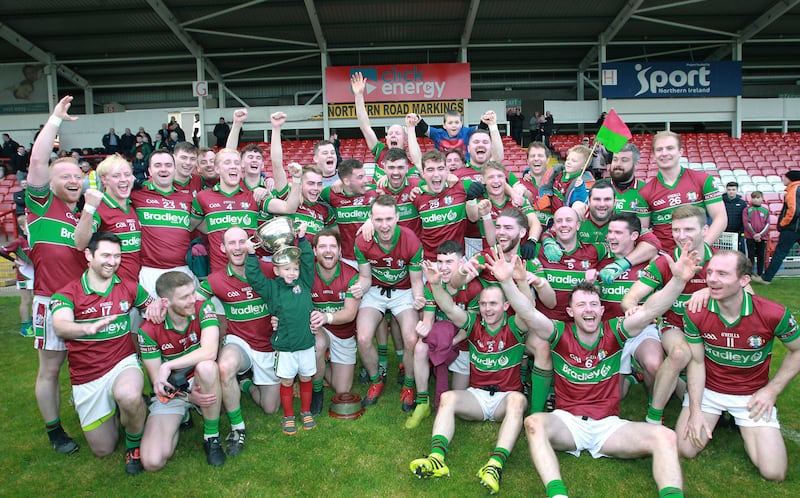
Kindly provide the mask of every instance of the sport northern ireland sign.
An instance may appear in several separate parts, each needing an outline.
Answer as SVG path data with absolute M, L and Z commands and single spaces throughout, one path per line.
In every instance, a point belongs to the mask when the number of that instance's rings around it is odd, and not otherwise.
M 354 98 L 350 85 L 350 76 L 357 72 L 361 72 L 367 80 L 365 95 L 365 102 L 380 102 L 463 99 L 471 97 L 470 63 L 443 63 L 441 64 L 417 64 L 370 66 L 339 66 L 326 68 L 326 96 L 328 102 L 353 102 Z
M 742 83 L 742 69 L 741 62 L 733 61 L 723 62 L 674 62 L 652 63 L 645 62 L 623 63 L 603 63 L 601 74 L 602 93 L 604 98 L 660 98 L 683 97 L 721 97 L 741 95 Z

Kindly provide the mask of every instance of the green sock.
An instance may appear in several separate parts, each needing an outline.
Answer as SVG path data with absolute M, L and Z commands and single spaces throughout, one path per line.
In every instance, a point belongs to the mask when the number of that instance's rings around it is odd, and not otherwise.
M 542 412 L 544 408 L 553 380 L 553 370 L 542 370 L 533 365 L 531 379 L 531 400 L 530 413 Z
M 385 367 L 388 365 L 388 345 L 378 345 L 377 347 L 379 363 Z
M 401 364 L 403 364 L 404 352 L 404 350 L 400 349 L 402 350 L 396 350 L 396 354 L 398 359 L 398 363 Z
M 509 457 L 511 453 L 507 449 L 500 447 L 496 447 L 490 456 L 490 460 L 498 463 L 498 467 L 502 468 Z
M 417 392 L 415 401 L 417 405 L 427 405 L 429 402 L 429 396 L 428 391 L 421 391 Z
M 448 452 L 449 445 L 449 441 L 445 436 L 441 435 L 433 435 L 431 441 L 431 455 L 436 454 L 440 456 L 444 460 Z
M 254 386 L 254 382 L 250 379 L 246 379 L 242 382 L 241 387 L 241 391 L 246 394 L 249 394 L 250 388 Z
M 324 379 L 319 379 L 321 380 L 312 380 L 312 388 L 313 392 L 320 392 L 323 390 L 324 386 Z
M 63 430 L 61 423 L 60 418 L 56 418 L 56 419 L 50 422 L 46 422 L 45 427 L 46 425 L 46 431 L 49 433 L 59 430 Z
M 403 388 L 414 388 L 415 386 L 415 381 L 413 377 L 404 376 Z
M 648 407 L 648 411 L 646 417 L 646 422 L 651 423 L 657 424 L 661 424 L 663 415 L 663 409 L 655 409 L 651 403 Z
M 204 419 L 204 439 L 206 440 L 212 437 L 219 437 L 219 422 L 220 420 L 219 417 L 215 419 Z
M 233 411 L 227 412 L 230 422 L 232 430 L 240 430 L 246 428 L 242 416 L 241 407 L 240 407 Z
M 126 447 L 129 449 L 139 448 L 141 441 L 143 430 L 136 434 L 132 434 L 125 429 L 125 437 Z
M 563 496 L 567 496 L 566 488 L 562 480 L 559 479 L 550 481 L 546 486 L 546 490 L 548 497 Z
M 372 384 L 379 384 L 381 381 L 381 377 L 380 372 L 372 376 L 370 376 L 370 380 Z
M 666 487 L 659 490 L 659 498 L 665 498 L 669 497 L 676 498 L 680 498 L 684 497 L 684 493 L 680 488 L 674 487 Z

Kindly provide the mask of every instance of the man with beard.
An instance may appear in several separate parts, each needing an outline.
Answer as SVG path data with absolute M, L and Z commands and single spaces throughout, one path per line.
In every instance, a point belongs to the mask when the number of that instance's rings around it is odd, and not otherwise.
M 535 335 L 550 343 L 553 360 L 559 363 L 556 381 L 557 410 L 551 413 L 536 413 L 526 418 L 524 422 L 532 459 L 549 497 L 567 496 L 555 450 L 566 451 L 576 455 L 586 449 L 596 458 L 604 456 L 624 458 L 645 455 L 653 456 L 653 475 L 661 496 L 682 496 L 682 478 L 675 433 L 666 428 L 619 419 L 619 359 L 624 342 L 637 334 L 668 308 L 694 273 L 696 252 L 687 250 L 677 263 L 671 263 L 674 277 L 641 308 L 629 316 L 602 321 L 603 310 L 597 288 L 587 282 L 579 283 L 570 294 L 567 321 L 551 320 L 536 309 L 531 301 L 519 291 L 512 277 L 514 266 L 501 256 L 491 267 L 516 314 L 517 321 L 530 337 Z M 597 380 L 590 383 L 575 381 L 590 375 Z
M 547 167 L 550 153 L 548 148 L 540 142 L 531 142 L 527 151 L 527 159 L 528 167 L 525 171 L 521 182 L 526 190 L 525 196 L 529 198 L 530 203 L 536 210 L 537 216 L 543 229 L 549 227 L 552 222 L 553 211 L 550 204 L 550 194 L 552 194 L 552 178 L 553 170 Z
M 73 402 L 89 446 L 96 456 L 105 457 L 112 453 L 118 444 L 120 424 L 125 427 L 126 459 L 126 471 L 130 476 L 142 472 L 139 449 L 146 417 L 146 407 L 142 394 L 144 379 L 131 336 L 130 310 L 135 307 L 146 313 L 151 320 L 155 319 L 154 301 L 136 281 L 120 279 L 115 273 L 121 262 L 121 240 L 114 234 L 107 232 L 97 232 L 91 236 L 84 254 L 89 266 L 81 277 L 53 293 L 51 305 L 53 325 L 56 332 L 67 343 Z
M 210 189 L 219 182 L 219 176 L 214 165 L 215 154 L 214 150 L 206 147 L 200 147 L 198 150 L 198 157 L 197 172 L 201 177 L 203 181 L 203 185 L 205 189 Z
M 25 191 L 25 203 L 28 210 L 28 230 L 35 275 L 33 304 L 34 346 L 38 353 L 39 364 L 35 388 L 36 399 L 52 446 L 59 453 L 72 454 L 80 448 L 64 431 L 59 417 L 60 405 L 59 373 L 67 354 L 67 348 L 62 339 L 56 335 L 49 306 L 52 293 L 66 285 L 79 280 L 86 266 L 86 259 L 74 246 L 74 232 L 79 220 L 77 206 L 82 190 L 82 174 L 75 160 L 71 158 L 58 159 L 48 166 L 55 138 L 63 120 L 72 121 L 78 119 L 68 114 L 73 97 L 67 95 L 57 103 L 48 121 L 44 124 L 33 145 L 27 178 L 28 186 Z
M 360 302 L 360 293 L 357 298 L 351 289 L 358 281 L 358 272 L 348 265 L 339 263 L 341 254 L 339 233 L 335 230 L 325 229 L 316 234 L 314 241 L 314 251 L 316 259 L 314 284 L 312 290 L 312 301 L 315 308 L 310 317 L 312 330 L 315 331 L 317 371 L 313 378 L 311 410 L 313 416 L 322 412 L 324 400 L 323 384 L 326 377 L 336 393 L 345 393 L 350 391 L 352 387 L 357 348 L 356 339 L 356 318 Z M 326 368 L 325 353 L 330 352 L 330 366 Z
M 150 405 L 150 413 L 142 438 L 141 459 L 144 470 L 155 471 L 164 467 L 173 454 L 177 446 L 181 421 L 189 410 L 196 408 L 201 411 L 204 419 L 203 436 L 203 445 L 209 465 L 222 466 L 227 458 L 219 442 L 219 423 L 221 404 L 221 396 L 218 366 L 216 362 L 219 339 L 219 329 L 213 305 L 197 298 L 193 279 L 183 272 L 173 271 L 162 274 L 156 282 L 156 288 L 167 309 L 165 322 L 158 325 L 145 321 L 139 331 L 139 338 L 142 360 L 158 396 Z M 181 391 L 174 396 L 181 388 L 173 375 L 182 375 L 191 390 L 191 394 Z

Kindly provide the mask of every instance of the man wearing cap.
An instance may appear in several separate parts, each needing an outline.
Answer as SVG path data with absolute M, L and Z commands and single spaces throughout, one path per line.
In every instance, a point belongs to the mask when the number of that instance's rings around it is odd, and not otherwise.
M 784 205 L 781 211 L 777 225 L 780 235 L 774 254 L 766 271 L 762 277 L 755 276 L 751 279 L 756 283 L 769 284 L 780 268 L 783 261 L 791 249 L 800 239 L 800 213 L 798 209 L 800 197 L 800 170 L 790 170 L 783 181 L 786 186 Z

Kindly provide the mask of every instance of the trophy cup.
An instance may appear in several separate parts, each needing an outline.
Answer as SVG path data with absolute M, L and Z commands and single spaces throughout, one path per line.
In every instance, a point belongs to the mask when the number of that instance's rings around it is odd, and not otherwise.
M 276 265 L 283 265 L 293 260 L 297 262 L 301 253 L 300 249 L 292 245 L 296 238 L 295 233 L 296 225 L 289 217 L 281 216 L 272 219 L 262 224 L 251 238 L 251 240 L 256 247 L 262 247 L 266 250 L 273 253 L 272 262 Z

